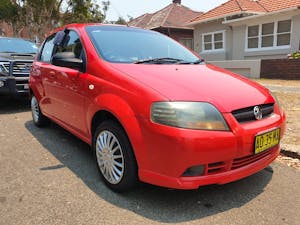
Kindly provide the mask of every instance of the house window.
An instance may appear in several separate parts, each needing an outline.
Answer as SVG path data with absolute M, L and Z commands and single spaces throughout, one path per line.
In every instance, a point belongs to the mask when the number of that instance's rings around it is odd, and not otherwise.
M 269 23 L 265 24 L 262 24 L 262 42 L 261 46 L 264 47 L 273 47 L 274 39 L 274 23 Z
M 258 48 L 259 44 L 259 26 L 257 25 L 258 26 L 254 26 L 248 27 L 248 48 Z
M 247 48 L 250 49 L 273 48 L 275 47 L 285 46 L 289 46 L 290 44 L 291 32 L 291 20 L 284 20 L 286 21 L 281 21 L 251 26 L 248 26 L 247 31 Z
M 224 31 L 217 31 L 219 32 L 207 33 L 203 34 L 202 37 L 203 42 L 202 47 L 203 51 L 213 51 L 224 50 Z
M 193 49 L 193 39 L 191 38 L 181 38 L 183 39 L 179 39 L 179 42 L 190 49 Z
M 291 31 L 291 20 L 286 20 L 284 21 L 280 21 L 278 22 L 277 35 L 277 46 L 279 46 L 290 45 Z

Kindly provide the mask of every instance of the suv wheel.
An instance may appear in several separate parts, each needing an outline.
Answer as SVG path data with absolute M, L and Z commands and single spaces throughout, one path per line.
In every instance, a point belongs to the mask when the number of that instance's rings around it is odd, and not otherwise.
M 94 137 L 93 144 L 93 148 L 96 154 L 97 164 L 102 178 L 107 186 L 113 190 L 118 192 L 122 192 L 131 189 L 137 182 L 137 166 L 135 158 L 132 149 L 131 145 L 125 132 L 121 126 L 117 123 L 113 121 L 109 120 L 104 122 L 100 124 L 96 130 Z
M 47 124 L 48 120 L 42 113 L 40 109 L 39 104 L 35 96 L 33 95 L 32 94 L 31 101 L 31 108 L 33 121 L 36 126 L 41 127 Z

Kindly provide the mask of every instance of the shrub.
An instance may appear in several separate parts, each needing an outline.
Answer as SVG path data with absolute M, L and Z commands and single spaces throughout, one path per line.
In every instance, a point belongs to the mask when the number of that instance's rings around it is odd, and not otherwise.
M 291 54 L 289 54 L 287 55 L 288 59 L 300 59 L 300 50 Z

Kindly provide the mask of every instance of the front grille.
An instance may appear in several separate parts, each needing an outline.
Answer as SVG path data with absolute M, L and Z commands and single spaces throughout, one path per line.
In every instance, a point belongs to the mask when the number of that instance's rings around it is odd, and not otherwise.
M 12 62 L 12 70 L 13 74 L 12 75 L 16 77 L 28 77 L 29 75 L 32 63 L 33 62 L 29 62 L 25 61 L 27 62 L 23 61 L 25 62 L 19 61 L 14 61 L 16 62 Z
M 15 78 L 15 91 L 18 93 L 27 93 L 29 88 L 28 84 L 29 82 L 29 77 L 30 71 L 32 64 L 32 60 L 19 60 L 17 61 L 1 62 L 0 66 L 6 71 L 7 71 L 7 75 L 8 75 Z
M 265 151 L 259 154 L 246 156 L 241 158 L 234 159 L 231 168 L 232 170 L 240 168 L 248 165 L 261 159 L 266 157 L 271 154 L 272 154 L 272 149 Z M 275 150 L 273 147 L 273 151 Z
M 233 116 L 235 117 L 238 122 L 242 123 L 246 122 L 255 121 L 256 119 L 254 115 L 254 110 L 253 112 L 254 106 L 251 107 L 249 107 L 232 111 Z M 262 114 L 263 118 L 265 118 L 271 115 L 274 111 L 274 105 L 272 102 L 271 104 L 267 104 L 261 105 L 260 106 L 262 110 Z
M 9 73 L 10 67 L 10 63 L 8 62 L 1 62 L 0 67 L 1 65 L 2 69 L 4 69 L 5 72 Z
M 224 162 L 217 162 L 215 163 L 211 163 L 207 165 L 207 175 L 215 174 L 218 173 L 226 171 L 226 163 Z
M 268 157 L 273 154 L 279 149 L 275 147 L 265 151 L 258 154 L 253 154 L 242 157 L 224 161 L 215 162 L 203 165 L 205 168 L 203 173 L 202 176 L 218 174 L 242 168 L 263 159 Z

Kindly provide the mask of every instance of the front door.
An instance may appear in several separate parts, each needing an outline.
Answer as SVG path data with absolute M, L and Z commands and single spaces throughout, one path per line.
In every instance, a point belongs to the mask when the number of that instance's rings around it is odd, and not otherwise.
M 52 66 L 55 72 L 55 83 L 53 83 L 54 90 L 52 91 L 51 96 L 56 103 L 58 103 L 54 105 L 54 112 L 53 116 L 70 127 L 75 131 L 85 136 L 87 135 L 86 115 L 84 111 L 85 103 L 85 94 L 83 91 L 84 78 L 85 72 L 65 67 L 57 66 Z M 56 47 L 55 53 L 62 52 L 73 52 L 76 58 L 81 58 L 79 59 L 85 60 L 83 48 L 78 34 L 75 31 L 71 30 L 67 31 L 63 43 Z

